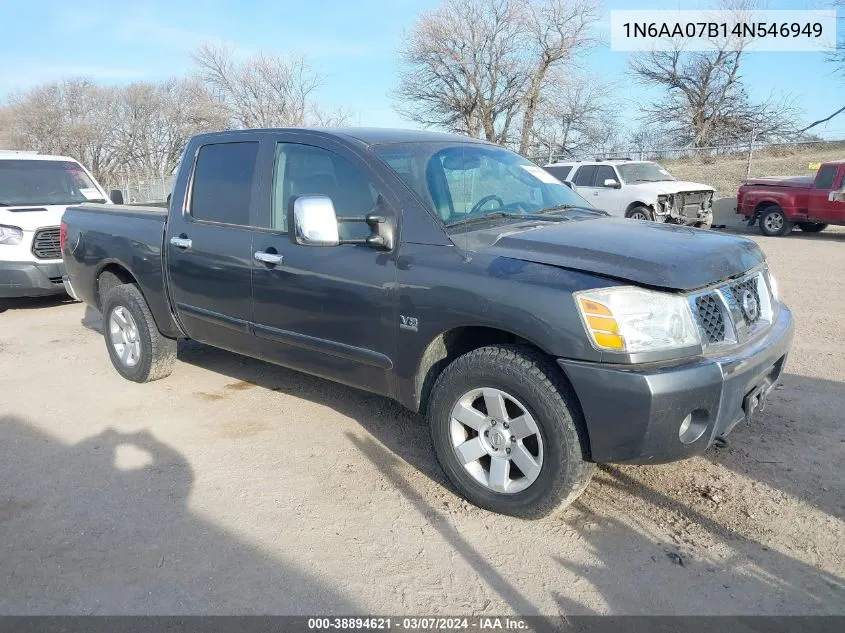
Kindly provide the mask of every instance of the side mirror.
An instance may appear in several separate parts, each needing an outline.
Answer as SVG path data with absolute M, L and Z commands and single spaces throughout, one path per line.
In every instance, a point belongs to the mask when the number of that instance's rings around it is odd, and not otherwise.
M 605 179 L 603 185 L 604 187 L 617 189 L 621 188 L 621 185 L 617 180 L 613 179 Z
M 340 243 L 337 218 L 333 204 L 329 197 L 321 195 L 304 195 L 296 198 L 289 211 L 288 226 L 290 238 L 295 244 L 309 246 L 336 246 Z
M 837 191 L 830 191 L 828 199 L 832 202 L 845 202 L 845 189 Z
M 118 189 L 112 189 L 109 196 L 111 200 L 114 204 L 118 204 L 120 205 L 124 204 L 124 199 L 122 191 Z

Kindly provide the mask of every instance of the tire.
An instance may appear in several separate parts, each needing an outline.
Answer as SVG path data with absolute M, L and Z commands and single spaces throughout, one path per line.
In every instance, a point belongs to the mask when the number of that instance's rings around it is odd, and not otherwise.
M 761 212 L 759 220 L 759 226 L 762 234 L 769 237 L 782 236 L 788 235 L 791 231 L 793 227 L 793 223 L 787 220 L 780 206 L 776 205 L 771 205 Z
M 811 233 L 817 233 L 822 231 L 830 225 L 823 223 L 800 222 L 796 224 L 802 232 Z
M 576 396 L 555 365 L 541 353 L 530 348 L 512 345 L 481 347 L 456 359 L 441 373 L 432 389 L 428 415 L 434 449 L 444 472 L 460 494 L 473 504 L 496 513 L 529 518 L 544 516 L 573 502 L 584 491 L 592 476 L 595 465 L 585 460 L 587 441 L 581 412 Z M 477 407 L 482 407 L 489 413 L 487 394 L 504 394 L 505 420 L 495 420 L 497 414 L 487 415 Z M 509 461 L 502 490 L 494 490 L 489 484 L 495 461 Z M 462 424 L 454 417 L 455 411 L 464 406 L 474 409 L 469 416 L 479 429 L 475 430 Z M 459 446 L 480 447 L 469 451 L 469 459 L 459 460 Z M 520 470 L 517 461 L 525 466 L 525 452 L 531 453 L 530 469 Z M 533 420 L 535 431 L 529 435 L 524 429 Z M 486 452 L 475 460 L 470 459 L 481 450 Z M 523 436 L 513 442 L 517 434 Z
M 133 284 L 122 284 L 111 288 L 105 298 L 103 310 L 103 333 L 109 356 L 115 369 L 126 379 L 140 383 L 149 382 L 171 375 L 176 359 L 177 345 L 176 340 L 165 337 L 159 332 L 146 302 L 138 287 Z M 121 329 L 121 324 L 126 324 L 125 328 Z
M 654 216 L 651 210 L 644 206 L 636 206 L 628 211 L 625 216 L 630 219 L 636 219 L 648 221 L 654 221 Z

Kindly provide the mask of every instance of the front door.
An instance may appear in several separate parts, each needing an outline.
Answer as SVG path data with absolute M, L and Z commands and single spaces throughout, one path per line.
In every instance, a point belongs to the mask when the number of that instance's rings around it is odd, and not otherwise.
M 219 142 L 210 141 L 198 148 L 192 157 L 194 161 L 191 180 L 187 187 L 188 199 L 174 199 L 165 242 L 167 269 L 172 302 L 182 326 L 191 338 L 233 351 L 250 353 L 254 348 L 250 325 L 253 314 L 251 283 L 253 264 L 253 202 L 257 194 L 259 141 L 255 135 L 245 134 Z
M 822 223 L 845 223 L 845 202 L 829 200 L 831 191 L 842 189 L 845 175 L 845 167 L 832 165 L 822 167 L 816 177 L 814 185 L 809 194 L 808 209 L 808 215 L 812 220 Z
M 288 237 L 287 212 L 296 197 L 305 194 L 322 194 L 332 199 L 338 217 L 362 217 L 378 208 L 380 214 L 391 213 L 398 207 L 383 183 L 353 151 L 328 139 L 301 133 L 279 134 L 273 153 L 272 185 L 266 191 L 272 230 L 256 234 L 253 246 L 256 253 L 267 253 L 279 258 L 277 262 L 253 261 L 253 287 L 255 334 L 262 343 L 261 353 L 265 359 L 355 386 L 365 386 L 370 390 L 389 395 L 397 324 L 395 301 L 396 266 L 392 254 L 359 244 L 343 244 L 332 247 L 314 247 L 295 245 Z M 365 223 L 340 223 L 340 239 L 363 239 L 371 233 Z

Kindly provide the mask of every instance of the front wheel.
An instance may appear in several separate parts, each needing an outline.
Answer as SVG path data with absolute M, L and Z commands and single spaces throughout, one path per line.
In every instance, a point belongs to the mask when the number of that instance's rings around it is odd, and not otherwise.
M 628 212 L 626 217 L 632 219 L 650 221 L 654 221 L 654 216 L 651 210 L 644 206 L 637 206 L 632 209 Z
M 518 346 L 491 346 L 474 350 L 455 360 L 439 376 L 433 388 L 428 413 L 433 443 L 439 462 L 452 483 L 463 496 L 477 506 L 502 514 L 526 517 L 542 516 L 573 501 L 582 493 L 592 476 L 594 465 L 585 460 L 583 447 L 586 441 L 581 414 L 575 395 L 554 365 L 538 351 Z
M 802 232 L 811 233 L 817 233 L 822 231 L 828 227 L 828 224 L 824 223 L 800 222 L 796 224 Z
M 759 222 L 760 229 L 762 234 L 769 237 L 780 236 L 784 236 L 790 233 L 793 227 L 793 223 L 787 220 L 781 207 L 773 205 L 768 207 L 761 213 Z
M 176 360 L 177 344 L 175 340 L 164 337 L 158 330 L 145 300 L 138 287 L 133 284 L 122 284 L 110 289 L 105 299 L 103 312 L 104 336 L 109 355 L 115 369 L 126 379 L 141 383 L 156 380 L 170 375 Z

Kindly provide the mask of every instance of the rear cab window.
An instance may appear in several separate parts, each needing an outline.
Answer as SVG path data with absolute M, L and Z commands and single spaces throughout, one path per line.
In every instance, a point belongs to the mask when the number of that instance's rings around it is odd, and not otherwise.
M 833 184 L 837 171 L 837 166 L 833 165 L 827 165 L 820 168 L 816 178 L 815 185 L 815 189 L 826 190 L 833 189 Z
M 576 186 L 589 187 L 593 186 L 594 178 L 598 166 L 592 165 L 585 165 L 578 169 L 573 181 Z
M 572 169 L 572 166 L 547 166 L 543 168 L 543 169 L 550 174 L 559 180 L 564 181 Z
M 207 144 L 201 147 L 198 154 L 193 177 L 189 210 L 191 216 L 197 221 L 246 226 L 250 225 L 250 212 L 254 175 L 260 143 L 254 141 Z

